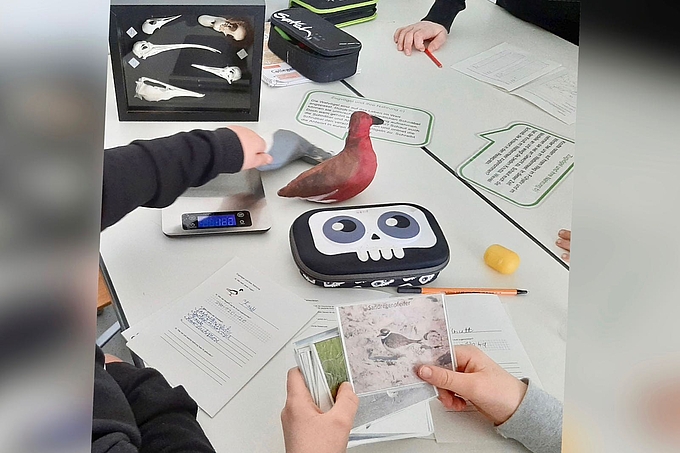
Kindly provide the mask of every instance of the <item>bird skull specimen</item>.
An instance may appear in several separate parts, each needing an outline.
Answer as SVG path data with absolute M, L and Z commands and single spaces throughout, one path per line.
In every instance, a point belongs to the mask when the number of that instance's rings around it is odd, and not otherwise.
M 234 40 L 239 41 L 245 39 L 247 32 L 245 21 L 230 19 L 225 19 L 225 18 L 207 15 L 202 15 L 198 17 L 198 22 L 205 27 L 213 28 L 214 30 L 222 33 L 226 36 L 231 36 Z
M 160 18 L 152 18 L 148 19 L 143 23 L 141 28 L 143 32 L 149 35 L 153 34 L 156 30 L 160 28 L 169 22 L 178 18 L 182 15 L 178 15 L 176 16 Z
M 191 66 L 204 71 L 209 72 L 217 76 L 226 80 L 230 84 L 235 81 L 240 80 L 242 76 L 242 72 L 240 68 L 236 66 L 227 66 L 223 68 L 206 66 L 197 64 L 192 64 Z
M 185 48 L 194 48 L 208 50 L 217 53 L 221 53 L 219 50 L 206 46 L 195 44 L 179 44 L 159 45 L 155 45 L 147 41 L 138 41 L 133 46 L 133 54 L 139 58 L 144 59 L 166 51 Z
M 154 102 L 171 99 L 175 97 L 191 97 L 200 98 L 205 96 L 204 94 L 198 93 L 183 89 L 146 77 L 141 77 L 136 82 L 135 93 L 135 97 L 144 100 Z

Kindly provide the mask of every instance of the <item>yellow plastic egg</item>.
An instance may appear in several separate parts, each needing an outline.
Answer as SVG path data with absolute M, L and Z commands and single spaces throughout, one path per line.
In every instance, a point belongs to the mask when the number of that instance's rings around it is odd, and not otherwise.
M 498 244 L 493 244 L 486 249 L 484 256 L 484 260 L 487 265 L 497 271 L 503 274 L 511 274 L 517 270 L 520 264 L 520 258 L 517 253 Z

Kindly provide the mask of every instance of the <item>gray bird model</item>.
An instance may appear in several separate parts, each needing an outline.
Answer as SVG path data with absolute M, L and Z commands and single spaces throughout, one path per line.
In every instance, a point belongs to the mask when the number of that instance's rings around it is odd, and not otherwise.
M 294 132 L 287 130 L 280 129 L 275 132 L 273 136 L 273 143 L 269 153 L 273 158 L 273 163 L 263 166 L 257 168 L 261 171 L 269 171 L 278 169 L 295 160 L 300 159 L 313 165 L 318 164 L 331 158 L 334 155 L 316 146 Z
M 410 344 L 418 344 L 422 346 L 426 346 L 422 344 L 422 340 L 413 340 L 406 337 L 400 334 L 391 332 L 389 329 L 383 328 L 378 336 L 381 340 L 382 343 L 387 350 L 394 353 L 399 353 L 401 349 L 402 349 Z

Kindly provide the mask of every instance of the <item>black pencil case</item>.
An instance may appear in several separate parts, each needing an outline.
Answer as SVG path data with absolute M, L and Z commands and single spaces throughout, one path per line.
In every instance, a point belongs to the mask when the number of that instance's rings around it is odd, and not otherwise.
M 343 27 L 372 20 L 377 17 L 377 0 L 290 0 L 290 8 L 301 7 L 307 9 L 319 15 L 339 27 Z
M 270 20 L 272 29 L 269 35 L 268 47 L 274 53 L 304 76 L 316 82 L 329 82 L 343 79 L 351 76 L 356 73 L 361 43 L 351 35 L 341 30 L 331 23 L 320 16 L 304 8 L 291 8 L 273 13 Z
M 312 284 L 324 287 L 371 287 L 424 285 L 434 280 L 449 261 L 449 248 L 442 231 L 433 215 L 423 207 L 408 203 L 391 203 L 386 204 L 316 209 L 303 213 L 292 224 L 289 237 L 293 258 L 303 277 Z

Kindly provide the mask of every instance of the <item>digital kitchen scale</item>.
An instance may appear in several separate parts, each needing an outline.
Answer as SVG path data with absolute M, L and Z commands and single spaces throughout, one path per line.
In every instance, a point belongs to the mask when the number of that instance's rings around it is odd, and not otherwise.
M 261 232 L 269 230 L 271 226 L 271 219 L 268 212 L 260 172 L 254 169 L 232 174 L 221 174 L 203 186 L 189 189 L 171 205 L 162 209 L 162 230 L 165 235 L 172 236 L 253 232 Z

